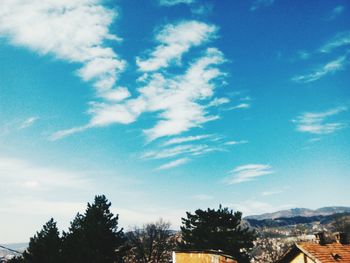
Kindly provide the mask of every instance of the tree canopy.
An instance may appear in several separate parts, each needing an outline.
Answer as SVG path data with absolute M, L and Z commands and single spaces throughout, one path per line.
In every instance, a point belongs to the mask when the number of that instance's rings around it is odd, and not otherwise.
M 126 240 L 122 229 L 118 229 L 118 215 L 114 216 L 110 209 L 111 204 L 104 195 L 95 197 L 94 203 L 88 203 L 87 208 L 84 215 L 78 214 L 72 222 L 69 231 L 63 235 L 63 257 L 66 262 L 103 263 L 112 263 L 121 261 L 122 256 L 121 249 Z
M 248 252 L 253 246 L 253 242 L 256 236 L 255 233 L 242 225 L 242 212 L 234 212 L 226 208 L 222 208 L 221 204 L 218 210 L 208 208 L 207 210 L 197 209 L 194 214 L 187 212 L 187 218 L 182 218 L 182 224 L 181 228 L 182 234 L 182 240 L 180 244 L 180 248 L 187 249 L 207 250 L 211 249 L 215 250 L 219 250 L 234 257 L 242 262 L 248 261 Z
M 24 262 L 31 263 L 45 263 L 49 262 L 56 263 L 62 262 L 61 259 L 61 251 L 62 243 L 56 223 L 52 217 L 43 227 L 43 229 L 39 232 L 32 238 L 30 240 L 28 249 L 23 253 Z

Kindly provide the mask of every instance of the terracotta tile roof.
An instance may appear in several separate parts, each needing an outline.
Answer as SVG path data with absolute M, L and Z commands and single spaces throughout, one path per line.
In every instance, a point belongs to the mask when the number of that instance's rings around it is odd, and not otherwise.
M 299 249 L 316 262 L 328 263 L 341 262 L 345 263 L 345 262 L 349 263 L 350 261 L 350 245 L 348 244 L 344 245 L 339 243 L 334 243 L 323 245 L 307 242 L 309 243 L 300 243 L 296 245 Z

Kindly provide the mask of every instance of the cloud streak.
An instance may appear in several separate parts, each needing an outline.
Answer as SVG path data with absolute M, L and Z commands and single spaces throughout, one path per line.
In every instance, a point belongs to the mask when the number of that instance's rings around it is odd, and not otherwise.
M 162 6 L 169 6 L 167 7 L 174 6 L 180 4 L 191 4 L 196 2 L 196 0 L 159 0 L 159 4 Z
M 270 165 L 258 164 L 249 164 L 245 165 L 239 166 L 229 172 L 230 176 L 226 178 L 225 178 L 224 182 L 230 185 L 235 184 L 237 184 L 254 180 L 259 177 L 266 175 L 268 175 L 274 173 L 271 166 Z
M 34 124 L 39 118 L 35 116 L 27 118 L 25 121 L 23 121 L 19 128 L 20 129 L 25 129 L 30 127 L 34 125 Z
M 293 121 L 297 125 L 296 129 L 300 132 L 304 132 L 312 134 L 322 135 L 334 133 L 335 132 L 346 127 L 348 125 L 342 122 L 327 122 L 327 119 L 348 110 L 347 107 L 342 106 L 340 107 L 336 107 L 323 112 L 307 112 L 300 115 Z
M 197 141 L 205 139 L 206 139 L 213 136 L 214 135 L 206 134 L 203 135 L 190 136 L 184 137 L 179 137 L 173 138 L 169 140 L 164 143 L 163 142 L 163 146 L 166 146 L 175 144 L 179 144 L 189 142 Z
M 172 161 L 169 162 L 158 167 L 157 170 L 165 170 L 174 168 L 185 164 L 189 162 L 191 160 L 188 158 L 182 158 Z
M 348 32 L 342 32 L 337 34 L 330 40 L 319 49 L 320 52 L 325 53 L 329 53 L 338 48 L 350 45 L 350 31 L 346 31 Z
M 334 60 L 331 61 L 319 68 L 308 74 L 302 75 L 298 75 L 292 78 L 292 81 L 299 83 L 308 83 L 316 81 L 328 75 L 333 74 L 344 69 L 347 64 L 349 64 L 348 57 L 348 55 L 343 55 Z

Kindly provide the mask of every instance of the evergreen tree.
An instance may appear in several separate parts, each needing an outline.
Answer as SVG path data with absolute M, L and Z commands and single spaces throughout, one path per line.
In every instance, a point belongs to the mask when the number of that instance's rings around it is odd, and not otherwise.
M 28 249 L 23 253 L 24 262 L 29 263 L 61 263 L 61 246 L 62 244 L 58 229 L 55 221 L 51 218 L 43 227 L 43 229 L 39 232 L 32 238 L 31 237 Z
M 110 211 L 111 204 L 104 195 L 100 196 L 96 196 L 93 204 L 89 203 L 84 215 L 78 214 L 71 224 L 71 226 L 68 233 L 64 233 L 64 237 L 63 254 L 65 262 L 84 263 L 110 263 L 119 262 L 122 257 L 121 248 L 125 242 L 125 238 L 123 233 L 123 229 L 118 230 L 118 215 L 114 216 Z
M 233 211 L 223 207 L 220 205 L 219 209 L 196 210 L 194 214 L 187 212 L 187 218 L 182 218 L 182 224 L 181 228 L 182 234 L 182 242 L 179 244 L 181 248 L 190 249 L 208 250 L 210 249 L 224 251 L 222 252 L 234 257 L 241 262 L 248 262 L 248 252 L 253 246 L 253 241 L 255 238 L 255 233 L 242 225 L 242 212 L 237 212 L 233 213 Z

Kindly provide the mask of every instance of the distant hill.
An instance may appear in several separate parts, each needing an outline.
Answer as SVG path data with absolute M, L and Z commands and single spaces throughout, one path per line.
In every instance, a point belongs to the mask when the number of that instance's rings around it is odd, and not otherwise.
M 21 252 L 22 252 L 28 247 L 28 243 L 13 243 L 9 244 L 0 244 L 1 246 L 11 249 Z
M 273 219 L 260 219 L 262 220 L 256 219 L 245 219 L 246 223 L 247 221 L 251 227 L 280 227 L 291 226 L 301 224 L 313 224 L 317 222 L 318 222 L 323 225 L 329 224 L 338 218 L 344 216 L 350 216 L 350 213 L 336 213 L 334 214 L 326 215 L 306 216 L 284 217 L 277 218 Z
M 296 208 L 285 210 L 279 211 L 272 213 L 267 213 L 259 215 L 253 215 L 245 217 L 244 219 L 248 220 L 249 219 L 261 220 L 272 219 L 283 218 L 304 217 L 325 216 L 342 213 L 350 213 L 350 207 L 334 206 L 330 207 L 323 207 L 315 210 L 304 208 Z

